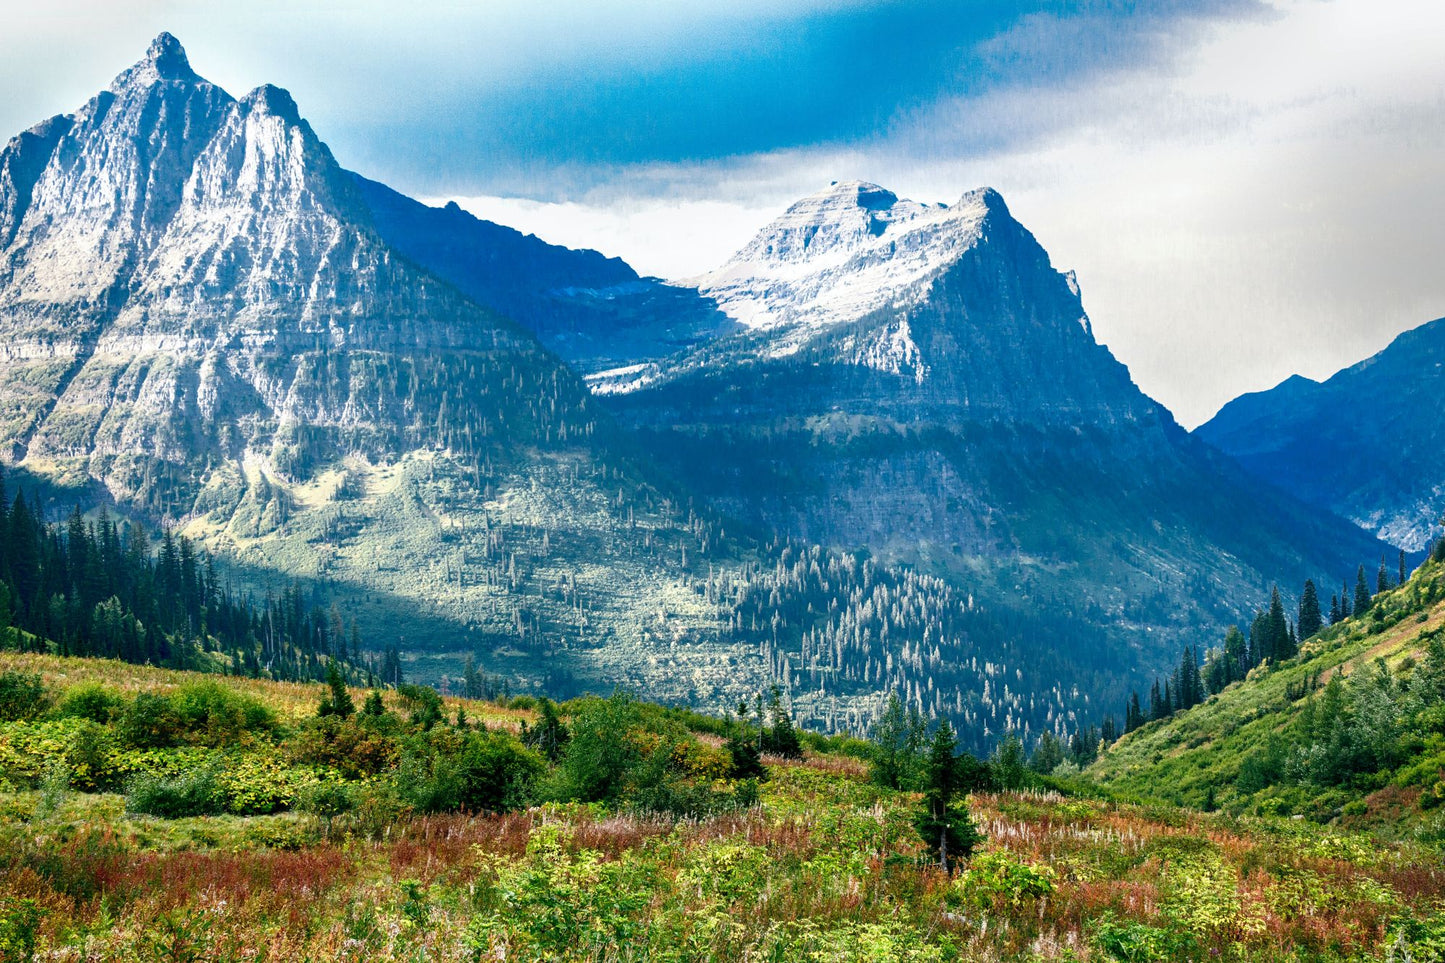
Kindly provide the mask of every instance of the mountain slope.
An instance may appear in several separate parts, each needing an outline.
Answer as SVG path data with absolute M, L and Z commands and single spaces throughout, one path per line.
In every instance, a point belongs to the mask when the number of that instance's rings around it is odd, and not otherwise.
M 1445 802 L 1445 625 L 1445 552 L 1423 564 L 1405 584 L 1376 597 L 1370 611 L 1330 627 L 1302 645 L 1300 655 L 1277 666 L 1261 666 L 1196 707 L 1137 729 L 1103 752 L 1085 774 L 1101 786 L 1121 794 L 1273 814 L 1299 814 L 1323 821 L 1339 818 L 1419 827 L 1445 839 L 1445 821 L 1438 817 Z
M 975 191 L 950 207 L 906 202 L 873 185 L 845 182 L 797 203 L 717 272 L 689 280 L 749 331 L 617 377 L 593 376 L 592 387 L 682 480 L 720 510 L 753 525 L 834 546 L 865 547 L 881 559 L 919 566 L 1027 617 L 1061 617 L 1075 628 L 1062 644 L 1076 664 L 1119 673 L 1171 659 L 1184 638 L 1238 618 L 1277 580 L 1287 587 L 1328 574 L 1333 581 L 1379 553 L 1379 543 L 1334 518 L 1323 518 L 1255 481 L 1179 428 L 1168 412 L 1140 392 L 1108 350 L 1094 341 L 1073 277 L 1055 272 L 1045 252 L 992 190 Z
M 47 123 L 0 151 L 0 205 L 10 240 L 0 253 L 0 395 L 8 413 L 1 436 L 21 474 L 154 522 L 173 523 L 223 556 L 241 588 L 274 595 L 294 579 L 317 592 L 314 601 L 356 618 L 369 645 L 401 647 L 418 679 L 458 674 L 467 656 L 519 686 L 567 691 L 625 685 L 658 698 L 724 708 L 779 682 L 804 723 L 862 730 L 892 689 L 929 713 L 949 712 L 965 726 L 965 744 L 982 750 L 1003 729 L 1063 725 L 1100 684 L 1062 652 L 1062 633 L 977 601 L 965 586 L 793 540 L 732 535 L 681 488 L 656 485 L 644 452 L 619 432 L 574 373 L 528 332 L 390 247 L 378 224 L 456 222 L 426 243 L 494 243 L 494 251 L 467 248 L 455 257 L 479 292 L 510 292 L 524 317 L 573 266 L 597 284 L 626 269 L 591 255 L 548 249 L 499 228 L 414 204 L 343 171 L 283 90 L 265 86 L 238 100 L 194 75 L 174 38 L 161 36 L 142 61 L 74 115 Z M 532 261 L 541 261 L 521 288 L 498 276 Z M 656 296 L 695 305 L 699 295 L 670 287 Z M 427 231 L 410 229 L 420 258 Z
M 478 303 L 510 317 L 534 332 L 547 346 L 579 371 L 591 372 L 661 357 L 736 327 L 707 300 L 691 290 L 640 277 L 625 262 L 590 251 L 576 251 L 552 245 L 508 227 L 475 218 L 452 203 L 441 209 L 427 206 L 378 183 L 357 176 L 357 185 L 378 233 L 395 250 L 450 283 Z
M 1411 551 L 1422 550 L 1437 532 L 1445 509 L 1445 421 L 1441 413 L 1445 387 L 1445 318 L 1403 333 L 1384 350 L 1319 384 L 1295 375 L 1272 390 L 1244 395 L 1226 405 L 1194 434 L 1238 460 L 1245 469 L 1303 500 L 1352 520 L 1390 543 Z
M 647 669 L 656 612 L 666 611 L 694 649 L 696 677 L 673 679 L 680 694 L 698 686 L 714 658 L 724 686 L 760 685 L 766 668 L 755 646 L 717 640 L 723 616 L 697 602 L 676 559 L 708 534 L 611 455 L 584 384 L 527 331 L 397 255 L 376 232 L 355 179 L 340 168 L 283 90 L 265 86 L 237 100 L 194 74 L 175 39 L 163 34 L 142 60 L 72 116 L 46 122 L 0 152 L 0 201 L 7 243 L 0 252 L 1 438 L 24 469 L 153 520 L 174 520 L 237 563 L 234 574 L 262 592 L 299 577 L 345 603 L 373 644 L 450 654 L 449 667 L 474 650 L 499 670 L 534 684 L 550 669 L 618 682 Z

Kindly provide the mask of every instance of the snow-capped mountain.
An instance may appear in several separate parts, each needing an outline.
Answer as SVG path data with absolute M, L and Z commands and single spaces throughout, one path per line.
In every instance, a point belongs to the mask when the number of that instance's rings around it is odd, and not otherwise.
M 251 457 L 290 471 L 325 437 L 345 438 L 342 450 L 378 455 L 398 446 L 415 419 L 418 398 L 463 386 L 399 385 L 380 359 L 385 352 L 429 352 L 428 367 L 465 370 L 466 390 L 485 391 L 506 376 L 496 365 L 522 366 L 551 383 L 559 377 L 534 339 L 507 321 L 476 306 L 447 286 L 403 263 L 370 228 L 354 184 L 300 116 L 288 93 L 266 85 L 237 100 L 195 75 L 175 39 L 163 34 L 143 59 L 72 116 L 56 118 L 11 143 L 3 154 L 6 246 L 0 254 L 0 373 L 11 414 L 5 436 L 18 458 L 77 470 L 104 482 L 117 498 L 190 508 L 173 471 L 159 491 L 157 468 L 209 461 L 240 463 Z M 205 485 L 204 475 L 186 470 L 187 481 Z M 568 408 L 586 404 L 574 391 Z M 302 424 L 311 441 L 295 437 Z
M 684 482 L 720 510 L 760 527 L 991 585 L 989 598 L 1011 600 L 1037 619 L 1045 609 L 1082 625 L 1107 625 L 1116 643 L 1173 653 L 1188 635 L 1236 618 L 1275 579 L 1287 587 L 1352 570 L 1379 545 L 1353 527 L 1272 492 L 1184 433 L 1167 410 L 1137 390 L 1124 366 L 1095 339 L 1074 277 L 1054 269 L 1046 252 L 991 189 L 972 191 L 950 207 L 903 200 L 875 185 L 844 182 L 796 203 L 718 270 L 690 281 L 748 330 L 660 362 L 591 378 L 595 390 Z
M 719 269 L 681 282 L 714 299 L 726 314 L 750 328 L 773 328 L 792 324 L 813 328 L 854 320 L 880 308 L 908 306 L 927 290 L 920 284 L 984 238 L 990 212 L 1003 207 L 1002 197 L 989 188 L 968 192 L 955 205 L 929 204 L 903 199 L 876 185 L 853 181 L 837 183 L 794 204 Z
M 1418 552 L 1440 534 L 1445 508 L 1445 331 L 1443 318 L 1403 333 L 1377 354 L 1318 383 L 1296 375 L 1267 391 L 1243 395 L 1226 405 L 1194 434 L 1237 459 L 1247 471 L 1307 502 L 1351 520 L 1400 548 Z

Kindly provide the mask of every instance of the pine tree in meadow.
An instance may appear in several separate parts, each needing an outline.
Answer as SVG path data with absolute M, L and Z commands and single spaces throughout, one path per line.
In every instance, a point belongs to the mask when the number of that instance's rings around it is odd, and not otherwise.
M 328 663 L 326 680 L 328 688 L 328 694 L 324 696 L 318 709 L 318 716 L 334 715 L 343 718 L 351 716 L 354 711 L 354 705 L 347 688 L 345 676 L 337 662 L 332 658 Z
M 1377 594 L 1383 593 L 1387 591 L 1392 587 L 1388 570 L 1386 566 L 1385 560 L 1382 556 L 1377 574 L 1376 585 Z
M 916 817 L 914 825 L 922 841 L 936 853 L 940 868 L 949 873 L 958 860 L 966 860 L 983 837 L 964 806 L 954 803 L 963 783 L 962 767 L 956 754 L 957 742 L 951 725 L 946 719 L 941 722 L 930 743 L 925 770 L 925 786 L 922 812 Z
M 1342 616 L 1340 604 L 1340 597 L 1333 593 L 1331 597 L 1329 620 L 1331 625 L 1336 624 L 1342 620 Z

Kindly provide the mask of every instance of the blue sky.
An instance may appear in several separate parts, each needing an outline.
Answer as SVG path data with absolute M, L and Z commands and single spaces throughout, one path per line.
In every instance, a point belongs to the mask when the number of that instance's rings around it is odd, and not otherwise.
M 875 3 L 790 0 L 433 3 L 176 0 L 0 0 L 0 132 L 15 132 L 50 114 L 74 108 L 138 55 L 160 29 L 177 34 L 198 71 L 237 94 L 266 81 L 286 86 L 343 163 L 425 199 L 455 198 L 474 210 L 558 241 L 624 255 L 643 271 L 677 277 L 711 268 L 790 201 L 837 178 L 867 178 L 923 200 L 950 200 L 981 183 L 997 186 L 1062 267 L 1077 268 L 1096 331 L 1132 369 L 1139 384 L 1193 425 L 1239 391 L 1266 387 L 1296 370 L 1318 378 L 1381 347 L 1397 331 L 1445 314 L 1445 201 L 1438 179 L 1445 166 L 1445 5 L 1435 0 L 966 0 Z

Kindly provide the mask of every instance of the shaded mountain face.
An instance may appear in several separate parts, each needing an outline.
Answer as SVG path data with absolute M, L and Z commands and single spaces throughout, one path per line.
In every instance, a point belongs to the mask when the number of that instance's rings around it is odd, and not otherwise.
M 1422 550 L 1438 533 L 1445 510 L 1445 334 L 1445 319 L 1438 319 L 1400 335 L 1383 351 L 1318 383 L 1295 375 L 1269 391 L 1243 395 L 1223 407 L 1215 417 L 1195 430 L 1195 435 L 1236 459 L 1248 472 L 1315 506 L 1351 520 L 1390 543 L 1410 551 Z
M 732 517 L 828 545 L 865 547 L 880 558 L 962 581 L 988 600 L 1028 614 L 1065 616 L 1081 635 L 1060 640 L 1082 664 L 1105 666 L 1167 659 L 1184 640 L 1240 617 L 1275 580 L 1294 588 L 1307 577 L 1335 579 L 1378 552 L 1378 543 L 1341 520 L 1322 516 L 1255 481 L 1180 429 L 1168 412 L 1136 389 L 1123 365 L 1095 341 L 1073 277 L 1055 271 L 1044 251 L 992 190 L 975 191 L 948 207 L 905 201 L 874 185 L 844 183 L 797 203 L 718 271 L 689 280 L 749 331 L 621 376 L 591 378 L 595 389 L 682 481 Z M 1086 638 L 1086 625 L 1107 630 Z
M 376 231 L 396 251 L 457 288 L 473 300 L 519 322 L 578 371 L 590 373 L 663 357 L 735 329 L 735 324 L 695 291 L 639 276 L 625 262 L 590 251 L 571 250 L 470 215 L 452 202 L 442 208 L 430 207 L 378 183 L 359 177 L 355 179 Z

